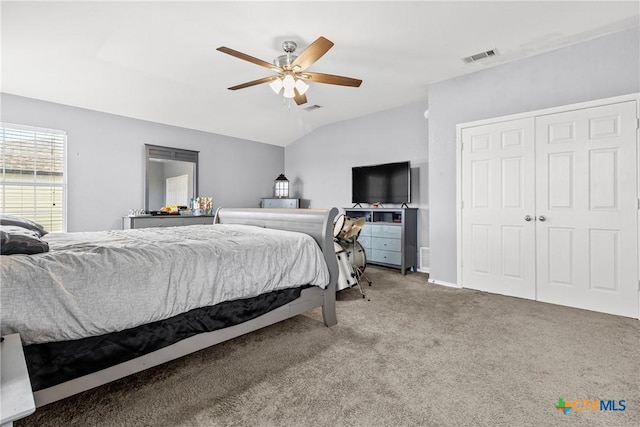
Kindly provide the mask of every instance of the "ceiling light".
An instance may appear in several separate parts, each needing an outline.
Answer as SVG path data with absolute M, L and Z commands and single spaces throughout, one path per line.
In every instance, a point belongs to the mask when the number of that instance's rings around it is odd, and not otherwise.
M 288 74 L 284 77 L 283 82 L 283 86 L 285 89 L 286 90 L 290 90 L 292 91 L 295 86 L 295 81 L 294 77 L 290 74 Z
M 299 79 L 297 79 L 295 83 L 295 87 L 300 95 L 304 95 L 307 91 L 309 87 L 303 80 Z
M 289 88 L 286 87 L 286 85 L 284 89 L 283 96 L 286 98 L 294 98 L 295 96 L 295 92 L 293 87 Z
M 268 85 L 273 89 L 273 91 L 277 94 L 279 94 L 283 87 L 283 84 L 282 79 L 278 78 L 276 78 L 273 82 Z

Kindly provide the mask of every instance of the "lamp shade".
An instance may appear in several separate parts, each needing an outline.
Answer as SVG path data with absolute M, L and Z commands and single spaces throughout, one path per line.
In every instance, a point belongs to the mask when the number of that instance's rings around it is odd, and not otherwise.
M 300 95 L 304 95 L 307 91 L 309 87 L 302 79 L 297 79 L 295 85 L 295 87 Z
M 295 93 L 294 88 L 287 88 L 285 87 L 283 92 L 283 96 L 286 98 L 293 98 L 295 97 Z
M 289 183 L 288 179 L 283 175 L 285 174 L 280 174 L 274 181 L 274 197 L 279 198 L 289 198 Z
M 295 85 L 295 81 L 294 77 L 290 74 L 287 74 L 283 79 L 283 81 L 282 82 L 285 89 L 293 89 Z
M 283 87 L 283 83 L 281 79 L 280 78 L 276 78 L 274 81 L 269 84 L 269 85 L 276 94 L 277 94 L 281 91 Z

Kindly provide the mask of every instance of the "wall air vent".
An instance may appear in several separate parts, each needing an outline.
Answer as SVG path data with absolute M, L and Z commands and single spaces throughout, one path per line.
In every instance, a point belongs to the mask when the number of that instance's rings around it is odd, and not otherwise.
M 311 105 L 307 107 L 303 108 L 303 110 L 308 111 L 313 111 L 324 107 L 321 106 L 316 104 L 315 105 Z
M 498 54 L 498 53 L 497 49 L 494 49 L 475 54 L 461 59 L 464 63 L 471 63 L 485 58 L 494 56 Z
M 419 250 L 419 266 L 418 271 L 426 273 L 430 273 L 430 248 L 428 247 L 420 247 Z

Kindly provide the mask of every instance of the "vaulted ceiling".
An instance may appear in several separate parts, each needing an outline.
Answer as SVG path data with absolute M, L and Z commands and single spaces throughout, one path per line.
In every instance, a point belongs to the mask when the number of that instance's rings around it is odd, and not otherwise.
M 424 100 L 430 83 L 476 71 L 638 25 L 638 1 L 485 2 L 433 1 L 268 2 L 220 1 L 171 2 L 161 1 L 113 2 L 3 1 L 1 10 L 2 38 L 2 92 L 283 146 L 290 143 L 322 125 Z M 323 108 L 310 111 L 284 101 L 265 84 L 236 91 L 226 90 L 231 86 L 270 75 L 272 71 L 215 51 L 218 46 L 226 46 L 269 62 L 283 53 L 281 44 L 285 39 L 297 42 L 299 52 L 321 35 L 336 43 L 334 47 L 308 70 L 363 79 L 360 89 L 311 83 L 305 106 L 318 105 Z M 494 48 L 499 55 L 469 64 L 462 63 L 461 58 Z

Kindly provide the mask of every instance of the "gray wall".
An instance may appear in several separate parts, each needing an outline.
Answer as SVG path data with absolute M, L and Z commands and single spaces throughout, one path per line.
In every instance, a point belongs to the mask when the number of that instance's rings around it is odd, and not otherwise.
M 640 33 L 637 27 L 632 29 L 602 37 L 547 53 L 431 85 L 428 98 L 430 109 L 429 132 L 429 156 L 431 160 L 429 171 L 431 277 L 436 280 L 457 284 L 456 255 L 456 125 L 465 122 L 631 93 L 640 92 Z
M 272 182 L 284 168 L 284 149 L 281 147 L 150 122 L 6 94 L 0 96 L 2 105 L 1 118 L 2 122 L 63 130 L 67 132 L 67 227 L 68 231 L 89 231 L 121 228 L 121 216 L 126 215 L 131 208 L 144 208 L 145 156 L 144 143 L 199 151 L 199 194 L 213 198 L 214 206 L 241 207 L 258 207 L 261 197 L 272 195 Z
M 285 148 L 285 171 L 290 183 L 293 196 L 304 199 L 312 207 L 351 207 L 351 168 L 357 166 L 410 160 L 412 168 L 412 202 L 410 206 L 419 208 L 419 245 L 428 246 L 429 239 L 428 230 L 429 201 L 428 194 L 428 156 L 427 150 L 428 122 L 424 117 L 424 112 L 427 106 L 425 93 L 425 101 L 321 127 Z M 385 205 L 385 207 L 393 207 L 398 205 Z

